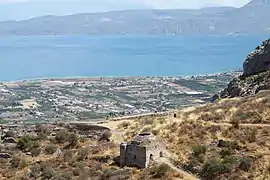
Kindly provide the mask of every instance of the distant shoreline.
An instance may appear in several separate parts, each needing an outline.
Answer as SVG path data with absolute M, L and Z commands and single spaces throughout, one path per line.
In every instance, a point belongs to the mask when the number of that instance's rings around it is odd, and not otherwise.
M 29 78 L 17 80 L 14 80 L 0 81 L 0 83 L 5 84 L 21 83 L 26 82 L 31 82 L 46 81 L 55 80 L 53 81 L 62 80 L 84 80 L 111 79 L 116 79 L 125 78 L 129 79 L 134 78 L 172 78 L 174 77 L 183 78 L 200 77 L 211 76 L 215 76 L 224 74 L 229 73 L 237 73 L 237 72 L 241 73 L 242 71 L 241 69 L 238 69 L 234 70 L 230 70 L 222 72 L 210 73 L 204 74 L 188 75 L 184 75 L 166 76 L 72 76 L 60 77 L 62 76 L 56 77 L 47 77 Z

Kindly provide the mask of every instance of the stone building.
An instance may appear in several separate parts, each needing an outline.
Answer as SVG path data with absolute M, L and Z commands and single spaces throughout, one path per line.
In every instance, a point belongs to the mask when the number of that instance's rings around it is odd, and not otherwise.
M 125 166 L 135 166 L 139 168 L 147 168 L 151 162 L 163 156 L 164 150 L 164 146 L 161 142 L 157 140 L 155 136 L 150 133 L 141 133 L 136 136 L 132 141 L 127 143 L 125 142 L 120 144 L 120 164 L 122 167 Z

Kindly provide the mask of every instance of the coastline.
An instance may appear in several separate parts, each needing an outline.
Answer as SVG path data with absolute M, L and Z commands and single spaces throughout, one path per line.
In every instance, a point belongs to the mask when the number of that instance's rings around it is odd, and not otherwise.
M 34 82 L 51 81 L 60 81 L 62 80 L 67 81 L 77 80 L 75 81 L 82 80 L 80 81 L 87 80 L 98 80 L 115 79 L 119 79 L 124 78 L 128 79 L 135 78 L 180 78 L 187 79 L 199 77 L 216 76 L 223 75 L 221 74 L 236 73 L 241 73 L 242 71 L 242 69 L 234 69 L 236 70 L 231 70 L 220 72 L 208 73 L 204 74 L 186 75 L 165 76 L 120 76 L 73 76 L 45 77 L 30 78 L 15 80 L 0 81 L 1 84 L 7 84 L 26 83 Z

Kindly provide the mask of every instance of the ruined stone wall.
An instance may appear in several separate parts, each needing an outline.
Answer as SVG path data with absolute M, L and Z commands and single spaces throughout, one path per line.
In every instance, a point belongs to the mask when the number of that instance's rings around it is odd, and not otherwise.
M 162 151 L 164 151 L 164 147 L 159 144 L 155 143 L 155 144 L 150 145 L 152 146 L 147 147 L 146 155 L 147 159 L 146 157 L 146 164 L 148 165 L 152 162 L 150 161 L 155 161 L 159 159 L 161 154 L 165 153 Z
M 126 152 L 125 156 L 126 156 L 125 162 L 126 160 L 126 166 L 135 166 L 141 168 L 145 168 L 147 167 L 146 160 L 146 148 L 144 147 L 142 147 L 133 144 L 127 145 Z

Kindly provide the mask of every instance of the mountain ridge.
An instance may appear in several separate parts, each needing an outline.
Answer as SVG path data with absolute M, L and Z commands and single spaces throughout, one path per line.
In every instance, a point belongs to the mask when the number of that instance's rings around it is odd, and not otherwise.
M 74 35 L 78 34 L 91 35 L 120 35 L 124 34 L 135 35 L 146 34 L 157 35 L 217 35 L 240 34 L 270 34 L 270 22 L 268 22 L 266 17 L 270 16 L 270 11 L 269 0 L 254 0 L 241 8 L 219 7 L 203 8 L 199 10 L 138 10 L 116 11 L 101 13 L 87 13 L 64 16 L 46 16 L 33 18 L 28 20 L 18 21 L 10 21 L 0 22 L 0 35 Z

